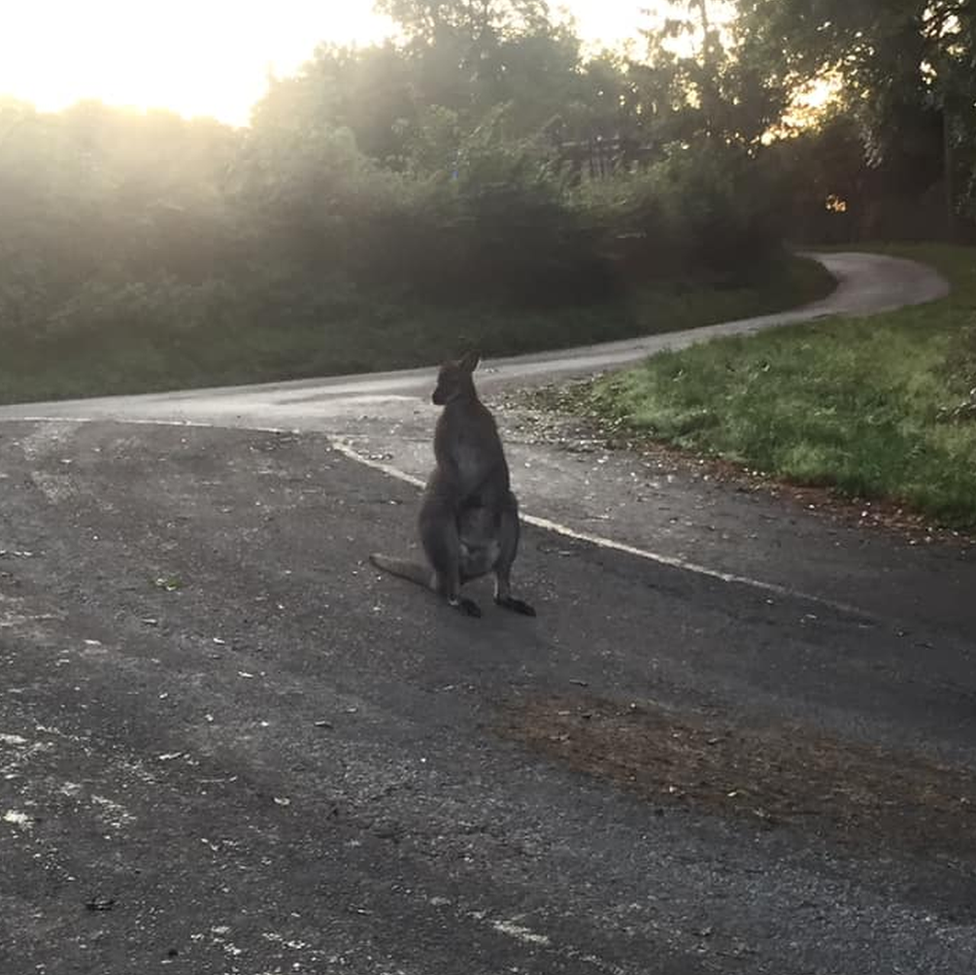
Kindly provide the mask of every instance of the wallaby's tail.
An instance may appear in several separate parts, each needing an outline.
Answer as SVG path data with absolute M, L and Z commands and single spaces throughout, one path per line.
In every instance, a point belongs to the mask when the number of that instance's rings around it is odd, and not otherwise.
M 369 556 L 369 561 L 378 568 L 394 575 L 411 581 L 427 588 L 431 588 L 432 573 L 431 569 L 418 563 L 407 560 L 374 553 Z

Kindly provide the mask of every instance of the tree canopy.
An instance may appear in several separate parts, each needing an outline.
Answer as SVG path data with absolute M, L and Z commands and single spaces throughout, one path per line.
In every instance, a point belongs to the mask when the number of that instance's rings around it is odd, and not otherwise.
M 88 102 L 51 115 L 10 99 L 0 101 L 0 327 L 70 328 L 133 320 L 202 321 L 218 306 L 240 316 L 276 313 L 284 320 L 313 321 L 360 288 L 398 300 L 554 304 L 601 300 L 638 279 L 733 281 L 776 252 L 784 238 L 817 240 L 974 234 L 976 187 L 976 7 L 956 0 L 734 0 L 670 0 L 631 51 L 591 51 L 543 0 L 378 0 L 402 28 L 398 41 L 358 48 L 321 45 L 297 73 L 272 80 L 244 130 L 161 112 L 131 113 Z M 835 79 L 838 95 L 813 122 L 797 128 L 790 116 L 799 94 L 823 79 Z

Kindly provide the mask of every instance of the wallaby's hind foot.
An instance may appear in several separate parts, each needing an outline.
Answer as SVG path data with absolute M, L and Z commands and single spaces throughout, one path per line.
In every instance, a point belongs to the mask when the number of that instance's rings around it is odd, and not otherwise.
M 415 583 L 444 596 L 444 589 L 429 568 L 407 559 L 397 558 L 373 552 L 369 557 L 369 561 L 377 568 Z M 459 595 L 446 597 L 449 605 L 468 616 L 477 618 L 483 616 L 480 607 L 471 599 Z
M 509 596 L 504 597 L 496 597 L 495 602 L 500 607 L 522 615 L 533 617 L 537 615 L 535 609 L 529 604 L 519 599 Z
M 449 599 L 449 605 L 457 609 L 465 615 L 475 618 L 481 618 L 482 612 L 477 603 L 468 598 L 462 596 L 455 599 Z

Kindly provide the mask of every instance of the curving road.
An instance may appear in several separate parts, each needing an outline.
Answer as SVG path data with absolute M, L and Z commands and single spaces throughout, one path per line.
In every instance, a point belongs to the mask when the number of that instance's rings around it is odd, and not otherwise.
M 0 971 L 14 973 L 401 973 L 405 975 L 787 973 L 970 973 L 976 966 L 976 674 L 975 559 L 965 546 L 923 545 L 843 526 L 778 500 L 732 491 L 630 458 L 529 443 L 516 415 L 506 419 L 514 476 L 531 522 L 516 569 L 517 585 L 541 610 L 535 621 L 493 611 L 473 621 L 363 564 L 367 551 L 409 547 L 415 488 L 349 457 L 352 450 L 409 478 L 429 463 L 429 372 L 0 409 L 0 863 Z M 829 256 L 843 283 L 831 300 L 798 313 L 709 330 L 748 330 L 819 314 L 853 314 L 944 294 L 944 283 L 919 266 L 854 255 Z M 605 367 L 706 332 L 489 364 L 485 388 Z
M 748 334 L 764 329 L 832 316 L 863 316 L 936 300 L 949 294 L 948 284 L 933 269 L 909 260 L 859 253 L 808 254 L 823 264 L 837 280 L 837 288 L 826 298 L 794 310 L 694 329 L 575 348 L 485 361 L 479 370 L 479 386 L 486 393 L 500 386 L 588 374 L 639 360 L 658 351 L 680 348 L 718 336 Z M 370 397 L 416 395 L 426 403 L 432 370 L 414 369 L 392 372 L 132 396 L 125 396 L 0 408 L 0 418 L 48 414 L 73 417 L 180 420 L 247 426 L 299 426 L 304 429 L 327 430 L 330 417 L 343 412 L 342 403 L 368 403 Z

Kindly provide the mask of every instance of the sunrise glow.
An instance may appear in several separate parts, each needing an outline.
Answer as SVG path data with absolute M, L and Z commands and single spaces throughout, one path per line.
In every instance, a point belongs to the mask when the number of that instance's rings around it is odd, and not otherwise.
M 273 3 L 242 3 L 231 0 L 170 0 L 166 3 L 128 0 L 34 0 L 5 8 L 0 36 L 0 94 L 28 100 L 43 110 L 58 110 L 82 98 L 96 98 L 113 105 L 140 108 L 161 107 L 189 116 L 212 115 L 231 124 L 246 124 L 251 106 L 266 90 L 268 71 L 283 75 L 293 72 L 322 41 L 364 44 L 391 36 L 392 24 L 372 12 L 373 0 L 277 0 Z M 649 18 L 641 11 L 655 5 L 651 0 L 567 0 L 552 7 L 565 7 L 577 20 L 582 36 L 611 46 L 633 37 Z
M 167 108 L 188 116 L 211 115 L 234 124 L 246 122 L 251 104 L 264 93 L 268 72 L 289 73 L 309 57 L 318 41 L 365 42 L 382 37 L 390 26 L 371 13 L 371 2 L 311 2 L 307 0 L 277 0 L 273 3 L 241 3 L 230 0 L 138 2 L 131 0 L 88 0 L 84 3 L 35 0 L 6 10 L 0 38 L 0 93 L 30 100 L 43 110 L 57 110 L 81 98 L 96 98 L 118 106 Z

